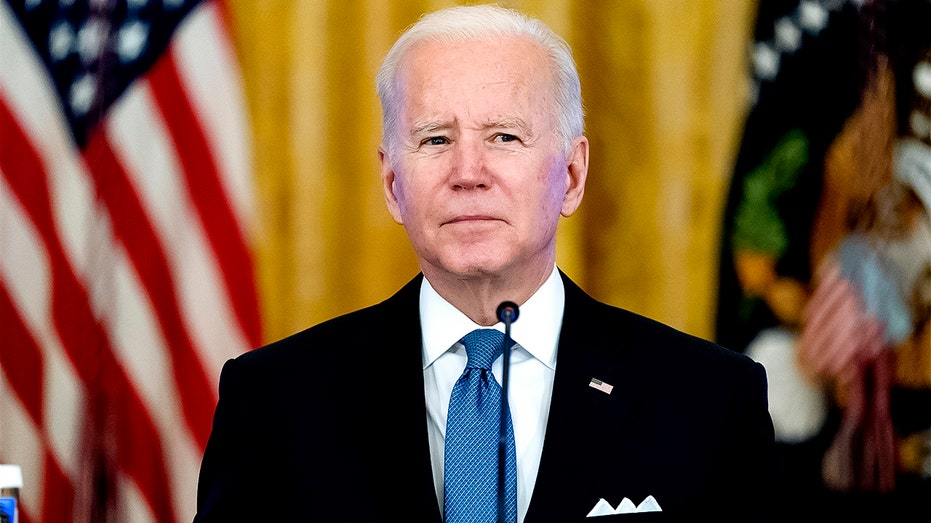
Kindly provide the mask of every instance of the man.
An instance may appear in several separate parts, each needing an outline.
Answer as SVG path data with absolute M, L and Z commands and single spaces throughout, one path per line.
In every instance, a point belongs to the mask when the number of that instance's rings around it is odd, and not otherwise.
M 602 518 L 703 518 L 751 521 L 769 508 L 765 502 L 773 466 L 773 427 L 767 411 L 764 369 L 748 358 L 590 298 L 555 266 L 555 235 L 559 218 L 573 214 L 582 200 L 589 161 L 578 77 L 569 47 L 544 24 L 499 7 L 454 7 L 425 16 L 400 37 L 386 58 L 376 80 L 384 115 L 380 173 L 389 212 L 406 230 L 422 271 L 395 295 L 379 304 L 326 322 L 228 362 L 222 374 L 214 427 L 202 465 L 196 521 L 495 521 L 495 516 L 470 512 L 502 495 L 506 522 L 582 521 L 589 513 L 641 505 L 656 512 Z M 475 471 L 497 469 L 494 451 L 473 459 L 471 447 L 497 437 L 461 423 L 459 384 L 476 375 L 484 394 L 499 394 L 504 366 L 500 356 L 490 368 L 472 370 L 471 331 L 503 328 L 496 309 L 505 300 L 519 305 L 510 364 L 504 489 Z M 501 414 L 493 400 L 484 407 L 494 416 Z

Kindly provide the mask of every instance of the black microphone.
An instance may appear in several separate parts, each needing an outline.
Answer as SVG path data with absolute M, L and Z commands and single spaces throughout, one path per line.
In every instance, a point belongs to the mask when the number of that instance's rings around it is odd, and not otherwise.
M 502 352 L 502 387 L 500 410 L 498 452 L 498 523 L 506 523 L 504 504 L 505 476 L 506 444 L 508 401 L 508 380 L 510 363 L 511 341 L 510 331 L 512 322 L 516 321 L 519 313 L 519 308 L 514 302 L 506 301 L 500 304 L 497 309 L 497 317 L 505 326 L 504 346 Z

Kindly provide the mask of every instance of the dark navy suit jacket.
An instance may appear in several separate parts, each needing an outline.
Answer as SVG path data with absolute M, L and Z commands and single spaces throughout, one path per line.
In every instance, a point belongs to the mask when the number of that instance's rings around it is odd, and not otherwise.
M 768 411 L 765 370 L 749 358 L 638 315 L 595 301 L 562 273 L 566 295 L 550 413 L 538 475 L 525 523 L 589 521 L 759 521 L 772 511 L 771 486 L 775 471 L 774 432 Z M 226 362 L 220 378 L 220 398 L 199 479 L 196 522 L 233 521 L 278 521 L 441 522 L 442 512 L 434 489 L 426 422 L 419 314 L 420 274 L 395 294 L 382 303 L 328 321 Z M 584 519 L 601 497 L 616 507 L 625 496 L 637 505 L 651 494 L 664 511 Z M 593 377 L 614 386 L 610 394 L 589 386 Z

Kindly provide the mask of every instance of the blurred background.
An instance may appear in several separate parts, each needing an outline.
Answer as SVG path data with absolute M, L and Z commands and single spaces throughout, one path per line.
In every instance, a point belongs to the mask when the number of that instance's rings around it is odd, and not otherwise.
M 402 230 L 386 212 L 378 177 L 380 110 L 374 88 L 374 74 L 393 40 L 425 11 L 465 2 L 364 0 L 76 1 L 3 0 L 0 16 L 0 461 L 23 467 L 23 521 L 187 521 L 193 518 L 198 465 L 210 428 L 220 367 L 226 359 L 334 316 L 383 300 L 415 275 L 418 266 Z M 931 0 L 614 0 L 530 0 L 498 2 L 541 18 L 571 43 L 580 71 L 592 159 L 582 208 L 559 229 L 558 265 L 593 296 L 751 355 L 768 368 L 771 406 L 784 465 L 779 484 L 787 504 L 773 512 L 793 516 L 804 502 L 818 515 L 925 521 L 931 516 L 931 332 L 931 223 Z

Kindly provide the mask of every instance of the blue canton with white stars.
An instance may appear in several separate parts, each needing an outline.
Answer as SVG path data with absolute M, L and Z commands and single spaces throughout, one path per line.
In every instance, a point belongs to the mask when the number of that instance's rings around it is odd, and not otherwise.
M 135 80 L 146 72 L 162 54 L 179 23 L 202 0 L 4 0 L 9 4 L 45 65 L 48 69 L 77 144 L 83 147 L 91 130 L 102 121 L 107 111 Z

